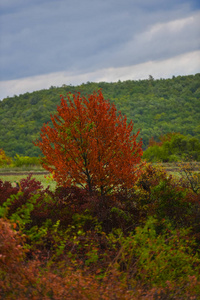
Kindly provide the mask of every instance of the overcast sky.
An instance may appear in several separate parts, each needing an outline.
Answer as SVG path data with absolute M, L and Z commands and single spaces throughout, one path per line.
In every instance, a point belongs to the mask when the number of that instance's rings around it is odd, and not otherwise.
M 200 0 L 194 0 L 52 0 L 0 0 L 0 99 L 9 96 L 18 95 L 23 93 L 50 87 L 50 86 L 75 85 L 90 81 L 104 81 L 108 82 L 122 80 L 131 80 L 146 79 L 151 75 L 155 78 L 169 78 L 173 76 L 195 74 L 200 72 Z

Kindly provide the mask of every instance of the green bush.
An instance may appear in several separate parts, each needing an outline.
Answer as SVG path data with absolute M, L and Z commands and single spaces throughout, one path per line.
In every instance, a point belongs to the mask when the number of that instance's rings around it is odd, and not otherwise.
M 199 253 L 193 251 L 193 246 L 195 245 L 195 241 L 188 238 L 189 230 L 184 229 L 174 230 L 168 221 L 163 220 L 163 226 L 162 233 L 158 234 L 157 231 L 157 227 L 159 223 L 154 217 L 150 217 L 143 227 L 137 227 L 135 232 L 126 237 L 124 237 L 122 232 L 118 230 L 108 236 L 113 246 L 120 243 L 121 247 L 116 257 L 115 266 L 122 270 L 124 275 L 132 278 L 134 283 L 141 282 L 150 286 L 166 286 L 168 281 L 175 282 L 181 285 L 187 284 L 190 276 L 195 276 L 200 279 L 200 258 Z
M 169 155 L 167 149 L 162 147 L 158 145 L 153 145 L 145 150 L 143 154 L 143 159 L 146 159 L 147 161 L 154 162 L 164 162 L 168 161 L 169 157 Z
M 32 166 L 39 166 L 40 164 L 39 158 L 37 157 L 19 156 L 21 155 L 16 154 L 14 158 L 12 166 L 13 165 L 15 167 Z
M 152 138 L 150 141 L 149 147 L 144 151 L 143 155 L 143 159 L 145 159 L 150 162 L 175 162 L 183 160 L 187 162 L 188 158 L 189 158 L 193 160 L 200 161 L 200 142 L 198 138 L 184 136 L 178 133 L 171 133 L 160 137 L 160 142 L 155 142 Z
M 186 196 L 190 193 L 190 190 L 186 188 L 184 182 L 179 181 L 168 175 L 166 171 L 161 168 L 157 167 L 156 168 L 149 164 L 144 171 L 138 183 L 139 188 L 138 193 L 140 196 L 141 210 L 142 208 L 146 209 L 146 216 L 156 216 L 160 221 L 164 218 L 168 219 L 174 226 L 174 228 L 178 228 L 182 227 L 186 228 L 192 226 L 192 219 L 194 215 L 194 208 L 196 204 L 191 198 Z

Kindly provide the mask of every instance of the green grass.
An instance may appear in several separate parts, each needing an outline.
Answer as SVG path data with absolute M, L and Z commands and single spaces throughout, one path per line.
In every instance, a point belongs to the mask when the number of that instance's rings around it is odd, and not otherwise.
M 41 167 L 43 166 L 28 165 L 30 166 L 15 167 L 11 167 L 7 166 L 3 167 L 0 167 L 0 174 L 6 172 L 6 173 L 13 172 L 39 172 L 46 171 Z
M 51 190 L 54 190 L 56 186 L 56 182 L 48 179 L 49 178 L 45 175 L 40 174 L 38 175 L 33 175 L 32 178 L 35 178 L 38 182 L 39 180 L 45 189 L 49 184 Z M 26 175 L 1 175 L 0 173 L 0 180 L 4 181 L 8 181 L 12 183 L 13 187 L 15 185 L 15 181 L 19 182 L 22 178 L 23 179 L 27 178 L 28 174 Z
M 4 181 L 8 181 L 12 183 L 13 184 L 13 186 L 15 181 L 19 181 L 24 178 L 28 178 L 26 177 L 32 172 L 37 172 L 38 174 L 34 174 L 33 177 L 34 178 L 42 183 L 42 184 L 45 189 L 49 184 L 51 190 L 54 190 L 56 186 L 56 182 L 48 179 L 48 175 L 39 174 L 39 171 L 40 172 L 44 172 L 45 170 L 40 166 L 24 166 L 22 167 L 8 167 L 0 168 L 0 180 Z M 159 166 L 165 169 L 169 175 L 171 175 L 174 177 L 179 179 L 181 176 L 179 170 L 179 169 L 175 163 L 154 163 L 151 165 L 155 166 Z M 11 172 L 22 173 L 26 173 L 23 175 L 14 175 L 8 173 L 13 173 Z M 196 162 L 197 172 L 200 170 L 200 162 L 198 162 L 197 164 Z M 7 175 L 3 174 L 7 172 Z

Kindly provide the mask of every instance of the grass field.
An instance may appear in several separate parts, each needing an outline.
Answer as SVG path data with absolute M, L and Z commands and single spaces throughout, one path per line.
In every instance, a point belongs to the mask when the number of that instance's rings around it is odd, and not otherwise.
M 44 188 L 45 188 L 49 185 L 51 190 L 54 190 L 56 186 L 56 182 L 51 180 L 48 178 L 48 174 L 42 174 L 45 170 L 41 167 L 36 166 L 38 167 L 30 166 L 32 167 L 12 168 L 0 168 L 0 180 L 4 181 L 8 181 L 12 183 L 14 185 L 16 180 L 17 182 L 22 179 L 27 178 L 28 175 L 32 173 L 32 177 L 41 182 Z M 159 166 L 166 170 L 167 172 L 175 177 L 180 177 L 180 174 L 179 169 L 176 164 L 172 163 L 157 163 L 152 165 L 157 166 Z M 196 163 L 195 164 L 195 171 L 198 172 L 200 171 L 200 162 Z
M 44 188 L 47 188 L 45 187 L 50 186 L 50 189 L 53 190 L 54 190 L 56 186 L 56 182 L 51 180 L 49 180 L 48 176 L 43 174 L 33 174 L 32 177 L 39 181 L 40 181 Z M 5 175 L 0 173 L 0 180 L 4 181 L 8 181 L 12 183 L 13 187 L 15 184 L 15 182 L 19 182 L 21 179 L 28 178 L 26 177 L 30 174 L 18 175 Z

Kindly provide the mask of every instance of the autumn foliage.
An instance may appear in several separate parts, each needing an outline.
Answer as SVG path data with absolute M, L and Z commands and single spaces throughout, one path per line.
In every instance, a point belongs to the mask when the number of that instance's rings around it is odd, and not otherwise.
M 130 188 L 137 179 L 139 172 L 138 166 L 142 155 L 142 142 L 136 142 L 139 132 L 133 135 L 133 122 L 127 123 L 127 119 L 116 109 L 115 105 L 104 99 L 102 92 L 98 90 L 98 93 L 95 92 L 87 97 L 81 96 L 80 93 L 74 94 L 67 94 L 67 98 L 61 96 L 61 105 L 57 107 L 57 114 L 51 117 L 53 128 L 48 124 L 44 125 L 41 131 L 41 139 L 34 144 L 42 150 L 44 157 L 42 160 L 44 168 L 53 173 L 54 178 L 60 186 L 68 186 L 79 185 L 87 188 L 90 192 L 97 190 L 103 195 L 112 190 L 125 187 Z
M 10 157 L 7 157 L 3 149 L 0 149 L 0 167 L 5 166 L 11 164 L 12 161 Z
M 150 164 L 145 166 L 143 171 L 132 189 L 119 191 L 102 197 L 97 194 L 90 195 L 87 190 L 76 187 L 57 187 L 54 192 L 42 187 L 41 183 L 30 177 L 20 180 L 18 188 L 0 180 L 0 193 L 3 197 L 0 204 L 0 299 L 82 299 L 129 300 L 150 299 L 154 300 L 173 299 L 199 299 L 200 289 L 200 262 L 199 247 L 200 243 L 199 228 L 200 207 L 199 196 L 183 180 L 174 179 L 161 168 L 155 167 Z M 94 209 L 99 198 L 105 198 L 107 205 L 100 210 Z

